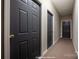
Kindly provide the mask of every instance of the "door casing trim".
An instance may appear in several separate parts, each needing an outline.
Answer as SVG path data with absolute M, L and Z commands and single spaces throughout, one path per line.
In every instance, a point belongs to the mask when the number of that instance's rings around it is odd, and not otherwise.
M 10 0 L 4 0 L 4 49 L 5 47 L 4 52 L 4 59 L 10 59 L 10 41 L 9 37 L 10 31 Z

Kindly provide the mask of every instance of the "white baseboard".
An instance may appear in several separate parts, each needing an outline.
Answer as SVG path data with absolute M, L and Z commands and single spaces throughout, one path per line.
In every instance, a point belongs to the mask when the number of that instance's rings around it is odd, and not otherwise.
M 37 57 L 37 59 L 41 59 L 41 57 L 45 57 L 44 56 L 47 52 L 49 50 L 46 49 L 41 55 L 40 57 Z
M 54 45 L 58 42 L 59 38 L 52 44 Z
M 48 50 L 47 49 L 43 52 L 42 57 L 46 54 Z
M 75 53 L 77 54 L 78 57 L 78 52 L 75 46 L 74 43 L 73 44 L 75 50 Z M 72 41 L 73 42 L 73 41 Z
M 78 57 L 78 52 L 76 48 L 75 47 L 74 45 L 75 52 L 77 55 Z
M 41 56 L 44 56 L 47 52 L 49 50 L 46 49 Z M 53 45 L 53 46 L 58 42 L 59 38 L 58 38 Z
M 48 49 L 46 49 L 41 55 L 40 57 L 42 57 L 47 53 Z M 59 38 L 54 42 L 56 43 L 53 43 L 53 46 L 58 42 Z M 40 59 L 39 57 L 38 59 Z

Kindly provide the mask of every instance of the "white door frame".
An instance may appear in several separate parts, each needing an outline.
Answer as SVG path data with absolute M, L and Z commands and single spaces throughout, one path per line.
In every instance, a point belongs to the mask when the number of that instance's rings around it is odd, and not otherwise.
M 4 59 L 10 59 L 10 0 L 4 0 Z

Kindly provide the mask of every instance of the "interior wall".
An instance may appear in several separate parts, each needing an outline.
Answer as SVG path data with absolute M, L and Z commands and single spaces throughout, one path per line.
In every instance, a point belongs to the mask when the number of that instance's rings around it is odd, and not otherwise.
M 38 0 L 40 1 L 42 5 L 40 6 L 42 6 L 41 17 L 41 28 L 42 26 L 41 31 L 41 44 L 42 48 L 41 46 L 42 50 L 41 52 L 43 56 L 44 51 L 47 50 L 47 10 L 49 10 L 53 15 L 53 20 L 52 18 L 53 22 L 53 25 L 52 23 L 53 27 L 52 26 L 53 30 L 53 37 L 52 35 L 53 39 L 53 46 L 59 38 L 59 16 L 54 7 L 51 1 L 52 0 Z
M 78 54 L 78 0 L 75 0 L 75 3 L 73 13 L 73 42 L 76 54 L 77 52 Z
M 68 16 L 62 16 L 60 22 L 60 29 L 61 27 L 60 32 L 60 38 L 62 38 L 62 22 L 65 21 L 70 21 L 70 39 L 72 39 L 72 16 L 70 15 Z

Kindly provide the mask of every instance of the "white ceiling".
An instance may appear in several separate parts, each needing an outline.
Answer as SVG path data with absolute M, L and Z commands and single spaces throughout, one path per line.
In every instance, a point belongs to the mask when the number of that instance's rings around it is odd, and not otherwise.
M 74 2 L 76 0 L 52 0 L 53 3 L 55 7 L 61 16 L 64 16 L 72 14 Z

